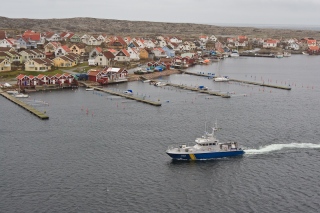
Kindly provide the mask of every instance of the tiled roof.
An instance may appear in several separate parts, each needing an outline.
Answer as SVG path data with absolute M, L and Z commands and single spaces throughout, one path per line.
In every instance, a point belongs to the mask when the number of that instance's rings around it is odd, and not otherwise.
M 112 58 L 110 59 L 115 58 L 114 54 L 113 53 L 109 51 L 105 51 L 104 53 L 103 51 L 103 55 L 107 58 L 109 59 Z

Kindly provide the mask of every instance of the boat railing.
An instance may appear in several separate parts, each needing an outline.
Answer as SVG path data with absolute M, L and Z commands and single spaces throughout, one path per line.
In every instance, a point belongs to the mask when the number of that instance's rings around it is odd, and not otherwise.
M 177 149 L 181 148 L 180 149 L 190 148 L 196 144 L 194 143 L 186 143 L 184 144 L 173 144 L 168 146 L 168 150 Z

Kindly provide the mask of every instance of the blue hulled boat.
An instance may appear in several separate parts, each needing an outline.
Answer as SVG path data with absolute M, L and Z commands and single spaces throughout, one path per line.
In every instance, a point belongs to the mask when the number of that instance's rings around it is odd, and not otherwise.
M 195 144 L 191 145 L 186 144 L 176 145 L 169 146 L 166 152 L 172 159 L 179 160 L 206 160 L 220 158 L 238 156 L 244 155 L 244 151 L 239 147 L 237 142 L 228 142 L 220 143 L 216 138 L 214 134 L 218 129 L 216 124 L 216 127 L 212 128 L 212 133 L 205 132 L 205 133 L 202 137 L 195 140 Z

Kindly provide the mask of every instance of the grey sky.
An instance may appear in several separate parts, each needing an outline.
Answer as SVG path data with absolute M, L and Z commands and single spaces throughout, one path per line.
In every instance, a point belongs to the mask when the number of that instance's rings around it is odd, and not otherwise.
M 320 0 L 162 0 L 158 1 L 148 0 L 84 0 L 10 0 L 5 2 L 0 8 L 0 16 L 12 18 L 35 18 L 39 19 L 54 18 L 88 17 L 108 19 L 113 19 L 143 21 L 170 22 L 197 23 L 202 23 L 217 24 L 221 23 L 232 24 L 256 24 L 289 25 L 320 25 Z

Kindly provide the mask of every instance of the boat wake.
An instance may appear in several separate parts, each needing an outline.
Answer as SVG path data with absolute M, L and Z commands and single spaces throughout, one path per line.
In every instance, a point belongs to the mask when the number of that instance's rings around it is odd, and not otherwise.
M 258 149 L 245 149 L 245 154 L 250 154 L 248 155 L 257 154 L 262 154 L 281 150 L 285 148 L 294 148 L 301 149 L 299 148 L 306 149 L 320 149 L 320 144 L 306 143 L 292 143 L 288 144 L 273 144 L 262 147 L 261 147 Z

